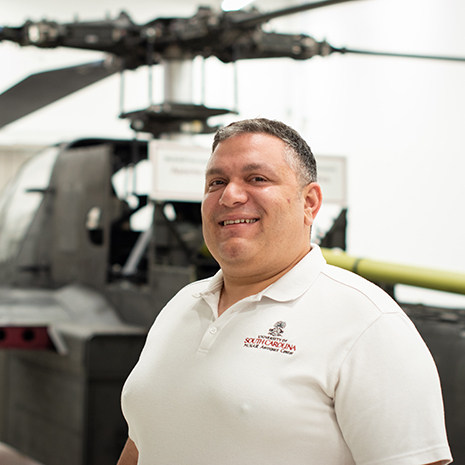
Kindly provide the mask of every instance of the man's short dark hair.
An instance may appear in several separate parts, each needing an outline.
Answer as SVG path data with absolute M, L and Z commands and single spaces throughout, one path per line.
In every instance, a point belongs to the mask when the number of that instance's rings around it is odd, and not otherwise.
M 212 147 L 212 153 L 219 143 L 231 137 L 246 133 L 262 133 L 274 136 L 282 140 L 289 149 L 286 153 L 290 165 L 296 172 L 303 185 L 317 181 L 317 170 L 315 158 L 311 150 L 306 141 L 302 138 L 298 132 L 286 124 L 276 120 L 271 120 L 264 118 L 255 118 L 234 122 L 225 127 L 219 129 L 215 134 Z

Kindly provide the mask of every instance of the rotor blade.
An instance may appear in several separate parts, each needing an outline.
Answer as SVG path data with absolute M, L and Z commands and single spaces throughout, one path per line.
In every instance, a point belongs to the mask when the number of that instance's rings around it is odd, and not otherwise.
M 398 57 L 405 58 L 423 59 L 436 60 L 448 61 L 461 62 L 465 62 L 465 57 L 454 56 L 434 55 L 411 54 L 407 53 L 398 53 L 390 52 L 374 51 L 358 49 L 341 48 L 331 47 L 331 52 L 338 52 L 343 54 L 345 53 L 360 54 L 376 56 Z
M 316 2 L 306 3 L 297 6 L 285 8 L 267 13 L 258 13 L 257 15 L 242 19 L 236 19 L 232 18 L 231 21 L 234 25 L 244 27 L 250 27 L 262 24 L 270 20 L 275 18 L 298 13 L 310 10 L 324 7 L 347 2 L 352 2 L 358 0 L 323 0 Z
M 94 62 L 33 74 L 9 89 L 0 95 L 0 127 L 7 125 L 41 108 L 102 79 L 118 71 L 120 67 L 115 64 L 102 60 Z

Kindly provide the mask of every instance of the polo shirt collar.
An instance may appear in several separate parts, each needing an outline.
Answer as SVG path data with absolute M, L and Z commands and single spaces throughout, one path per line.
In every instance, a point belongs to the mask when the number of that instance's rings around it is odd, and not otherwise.
M 326 263 L 319 246 L 312 244 L 312 248 L 310 252 L 301 259 L 295 266 L 279 279 L 258 294 L 256 295 L 267 297 L 276 301 L 284 302 L 293 300 L 299 297 L 310 288 L 322 270 Z
M 309 289 L 322 270 L 326 263 L 319 246 L 312 243 L 312 250 L 306 255 L 289 271 L 279 279 L 253 297 L 253 300 L 260 301 L 262 297 L 266 297 L 276 301 L 284 302 L 296 299 Z M 221 269 L 210 280 L 207 288 L 196 295 L 209 301 L 213 298 L 217 303 L 223 284 L 223 274 Z

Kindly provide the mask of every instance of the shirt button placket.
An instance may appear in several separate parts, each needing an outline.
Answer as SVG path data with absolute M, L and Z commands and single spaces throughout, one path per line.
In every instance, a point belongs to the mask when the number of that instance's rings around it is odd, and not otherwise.
M 217 327 L 212 325 L 208 328 L 203 337 L 200 344 L 199 351 L 204 353 L 208 351 L 213 344 L 215 340 L 218 333 L 218 329 Z

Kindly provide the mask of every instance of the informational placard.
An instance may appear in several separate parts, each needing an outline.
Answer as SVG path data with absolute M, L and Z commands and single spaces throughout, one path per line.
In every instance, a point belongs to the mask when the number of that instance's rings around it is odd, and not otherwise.
M 203 197 L 205 169 L 210 153 L 210 149 L 202 147 L 184 145 L 171 141 L 157 140 L 150 142 L 149 153 L 153 171 L 152 198 L 157 201 L 201 201 Z
M 342 207 L 347 207 L 347 173 L 346 158 L 342 156 L 322 155 L 324 156 L 317 156 L 318 180 L 322 188 L 323 196 L 323 203 L 336 204 Z
M 167 140 L 156 140 L 150 142 L 149 153 L 153 172 L 152 199 L 158 201 L 185 201 L 200 202 L 203 197 L 205 168 L 210 155 L 210 148 L 187 145 Z M 343 206 L 347 206 L 346 160 L 344 156 L 317 156 L 318 176 L 323 191 L 324 202 Z

